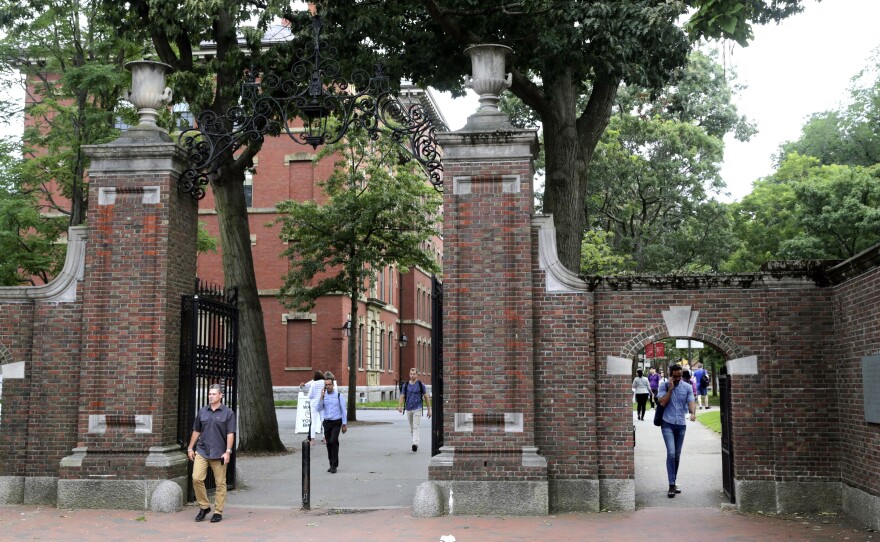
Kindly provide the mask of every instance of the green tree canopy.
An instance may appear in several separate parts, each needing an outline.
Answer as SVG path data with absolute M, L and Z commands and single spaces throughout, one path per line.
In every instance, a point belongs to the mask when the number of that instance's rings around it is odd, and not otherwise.
M 582 204 L 587 194 L 588 176 L 596 147 L 609 121 L 620 82 L 657 89 L 667 82 L 673 71 L 684 64 L 692 40 L 705 36 L 729 36 L 744 42 L 750 34 L 746 22 L 777 20 L 801 9 L 801 0 L 744 0 L 738 3 L 715 0 L 692 0 L 684 3 L 661 0 L 542 1 L 526 0 L 498 5 L 462 0 L 439 2 L 432 0 L 402 0 L 394 2 L 359 2 L 352 0 L 326 0 L 318 4 L 331 27 L 329 35 L 340 51 L 340 56 L 363 66 L 376 50 L 382 50 L 390 74 L 459 94 L 470 66 L 462 50 L 475 43 L 500 43 L 514 48 L 514 56 L 508 67 L 514 76 L 510 90 L 541 119 L 545 142 L 546 164 L 544 210 L 554 215 L 560 260 L 571 269 L 578 269 L 586 218 Z M 677 23 L 689 8 L 695 8 L 690 37 Z
M 846 259 L 880 242 L 880 166 L 821 165 L 817 158 L 801 156 L 794 153 L 789 155 L 774 174 L 755 183 L 754 190 L 739 203 L 733 205 L 735 228 L 740 245 L 724 266 L 733 271 L 755 271 L 763 263 L 770 260 L 823 259 Z
M 108 21 L 98 0 L 37 0 L 26 3 L 2 0 L 0 4 L 0 30 L 5 34 L 0 43 L 0 63 L 4 70 L 18 70 L 27 91 L 26 108 L 28 123 L 25 128 L 23 154 L 27 159 L 22 173 L 21 188 L 39 190 L 49 212 L 69 215 L 71 225 L 81 224 L 85 218 L 86 194 L 84 180 L 88 161 L 81 149 L 84 145 L 105 143 L 120 135 L 115 127 L 117 116 L 131 114 L 120 107 L 121 93 L 128 84 L 129 76 L 123 65 L 142 53 L 145 36 L 141 31 L 122 32 Z M 4 103 L 6 111 L 21 111 L 18 104 Z M 66 201 L 57 201 L 61 195 Z
M 24 284 L 35 284 L 37 280 L 45 283 L 55 276 L 62 266 L 65 252 L 65 245 L 60 242 L 67 226 L 66 216 L 59 215 L 49 218 L 40 214 L 37 194 L 21 185 L 23 165 L 16 143 L 4 139 L 0 143 L 0 255 L 0 286 L 16 286 Z
M 880 49 L 874 54 L 871 64 L 852 79 L 849 103 L 837 109 L 814 114 L 802 128 L 801 136 L 797 140 L 783 144 L 780 150 L 780 162 L 784 161 L 786 156 L 794 153 L 815 157 L 824 165 L 836 164 L 854 166 L 869 166 L 880 163 Z
M 311 308 L 317 299 L 327 294 L 343 292 L 349 296 L 351 321 L 357 323 L 359 301 L 378 271 L 392 265 L 404 270 L 416 265 L 430 272 L 438 270 L 438 264 L 424 248 L 426 241 L 439 234 L 438 226 L 440 198 L 417 165 L 388 135 L 373 141 L 363 129 L 350 131 L 345 141 L 323 148 L 318 159 L 335 159 L 335 168 L 330 178 L 320 184 L 328 200 L 323 203 L 312 201 L 286 201 L 278 204 L 278 210 L 284 214 L 281 218 L 281 238 L 291 243 L 283 255 L 290 261 L 290 270 L 285 278 L 280 297 L 284 305 L 302 310 Z M 357 382 L 356 351 L 358 326 L 353 324 L 348 347 L 348 420 L 356 420 L 356 388 Z
M 643 87 L 625 86 L 618 92 L 614 115 L 596 150 L 585 205 L 589 229 L 614 234 L 609 239 L 614 254 L 627 257 L 627 265 L 615 271 L 667 273 L 673 272 L 718 270 L 731 246 L 727 208 L 712 198 L 724 188 L 719 172 L 723 154 L 723 138 L 728 132 L 745 141 L 754 131 L 753 125 L 738 113 L 731 100 L 736 88 L 732 73 L 725 74 L 721 66 L 705 53 L 693 52 L 687 67 L 677 70 L 668 86 L 655 93 Z M 583 269 L 594 267 L 588 262 L 582 262 Z

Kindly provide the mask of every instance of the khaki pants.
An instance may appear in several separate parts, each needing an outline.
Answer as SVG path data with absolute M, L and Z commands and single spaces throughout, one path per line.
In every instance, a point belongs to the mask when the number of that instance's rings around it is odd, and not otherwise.
M 420 421 L 422 412 L 420 408 L 420 410 L 407 410 L 406 413 L 409 422 L 412 438 L 412 444 L 419 445 L 420 429 Z
M 208 499 L 205 483 L 208 465 L 213 473 L 216 485 L 214 513 L 222 514 L 227 495 L 226 474 L 226 465 L 222 464 L 220 459 L 211 460 L 203 458 L 196 452 L 194 461 L 192 477 L 195 495 L 200 508 L 205 509 L 210 508 L 210 503 Z

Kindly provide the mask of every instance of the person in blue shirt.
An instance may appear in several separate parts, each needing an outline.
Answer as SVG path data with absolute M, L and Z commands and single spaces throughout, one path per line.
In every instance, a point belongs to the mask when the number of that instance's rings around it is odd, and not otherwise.
M 398 411 L 402 413 L 405 411 L 408 418 L 412 440 L 412 451 L 416 453 L 420 440 L 420 423 L 423 406 L 427 406 L 427 417 L 431 418 L 431 407 L 428 394 L 426 388 L 422 382 L 417 379 L 417 372 L 415 368 L 410 368 L 410 380 L 401 386 L 401 394 L 399 400 Z
M 327 378 L 318 405 L 318 410 L 323 417 L 323 427 L 327 448 L 330 467 L 327 472 L 336 473 L 339 462 L 339 434 L 347 432 L 347 423 L 346 402 L 339 392 L 334 390 L 334 382 L 331 378 Z
M 677 475 L 686 428 L 685 417 L 689 412 L 690 421 L 695 421 L 696 410 L 693 389 L 690 382 L 686 382 L 682 380 L 683 371 L 680 365 L 676 364 L 671 366 L 669 370 L 670 378 L 667 382 L 661 382 L 658 391 L 659 403 L 664 409 L 662 420 L 661 429 L 667 452 L 666 463 L 669 487 L 667 497 L 674 498 L 676 494 L 681 492 L 680 488 L 676 485 Z
M 699 408 L 704 409 L 710 408 L 708 397 L 708 383 L 704 385 L 703 381 L 704 374 L 708 381 L 708 372 L 703 367 L 702 363 L 697 363 L 697 368 L 694 373 L 694 376 L 698 390 L 697 401 Z

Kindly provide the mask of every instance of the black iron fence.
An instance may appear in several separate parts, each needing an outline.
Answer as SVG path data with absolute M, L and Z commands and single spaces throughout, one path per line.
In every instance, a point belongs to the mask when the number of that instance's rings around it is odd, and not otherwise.
M 178 423 L 178 443 L 184 451 L 189 443 L 196 414 L 201 407 L 208 404 L 208 392 L 211 385 L 218 384 L 223 386 L 224 403 L 237 413 L 238 351 L 238 321 L 237 292 L 234 288 L 226 290 L 212 285 L 203 284 L 196 280 L 196 294 L 182 296 L 182 327 L 179 384 Z M 235 489 L 235 453 L 227 468 L 227 489 Z M 188 473 L 188 501 L 193 502 L 194 496 L 191 479 L 193 465 L 189 462 Z M 210 490 L 216 488 L 213 474 L 209 468 L 205 486 Z

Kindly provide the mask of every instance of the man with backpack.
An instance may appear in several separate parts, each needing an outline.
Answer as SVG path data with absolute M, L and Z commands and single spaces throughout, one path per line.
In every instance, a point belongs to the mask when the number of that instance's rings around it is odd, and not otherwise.
M 704 409 L 702 408 L 709 409 L 710 407 L 708 397 L 708 388 L 710 384 L 710 379 L 708 371 L 704 369 L 702 363 L 698 363 L 694 375 L 697 386 L 697 401 L 699 408 Z
M 402 413 L 405 409 L 409 424 L 412 437 L 412 451 L 416 452 L 419 444 L 420 428 L 420 422 L 423 406 L 427 407 L 427 417 L 431 418 L 431 408 L 427 391 L 423 383 L 417 379 L 417 373 L 415 368 L 411 368 L 409 373 L 410 379 L 401 386 L 401 391 L 398 408 L 398 411 Z

